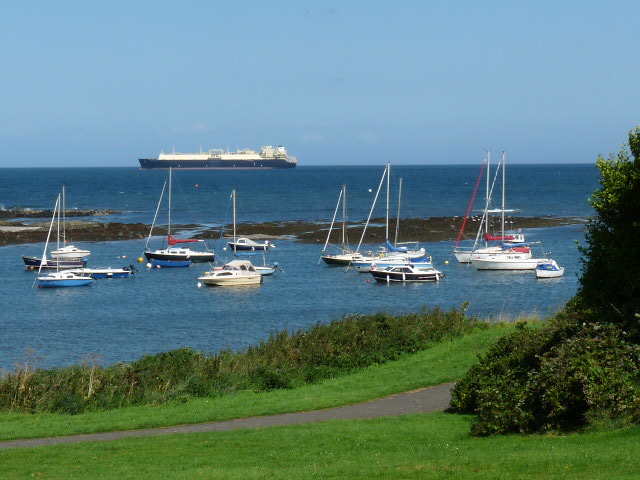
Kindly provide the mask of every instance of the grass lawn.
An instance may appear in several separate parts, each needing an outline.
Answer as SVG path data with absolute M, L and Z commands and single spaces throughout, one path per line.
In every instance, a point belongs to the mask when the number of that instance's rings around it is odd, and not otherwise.
M 219 433 L 183 434 L 149 438 L 138 438 L 91 444 L 78 444 L 0 451 L 3 479 L 28 478 L 174 479 L 214 478 L 219 479 L 290 479 L 313 478 L 370 479 L 374 478 L 521 479 L 638 479 L 640 460 L 636 454 L 640 441 L 640 427 L 614 431 L 562 436 L 505 436 L 486 438 L 475 438 L 468 436 L 470 417 L 441 413 L 371 420 L 339 421 L 288 427 L 277 427 Z

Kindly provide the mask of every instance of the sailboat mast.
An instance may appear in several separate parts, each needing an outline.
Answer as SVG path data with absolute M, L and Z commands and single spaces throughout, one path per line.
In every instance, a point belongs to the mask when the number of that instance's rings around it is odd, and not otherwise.
M 385 236 L 385 240 L 388 241 L 389 237 L 389 206 L 390 184 L 390 163 L 387 163 L 387 190 L 386 195 L 387 193 L 386 204 L 386 223 Z
M 57 234 L 56 249 L 59 250 L 60 246 L 60 207 L 61 209 L 60 200 L 60 195 L 58 195 L 58 201 L 56 204 L 56 208 L 57 208 L 56 212 L 57 218 Z
M 342 227 L 342 240 L 343 250 L 346 249 L 347 240 L 346 233 L 346 183 L 342 188 L 342 201 L 343 205 L 342 220 L 343 218 Z
M 67 245 L 66 244 L 66 204 L 65 187 L 63 183 L 62 188 L 62 214 L 63 218 L 62 223 L 62 234 L 63 246 Z
M 398 200 L 397 217 L 395 233 L 394 246 L 397 246 L 398 240 L 399 230 L 400 216 L 401 200 L 402 186 L 403 180 L 401 177 L 399 180 L 399 191 Z
M 488 242 L 486 239 L 489 232 L 488 217 L 488 211 L 490 203 L 490 186 L 489 188 L 490 182 L 490 151 L 487 151 L 486 159 L 487 163 L 486 188 L 486 198 L 484 218 L 485 247 L 488 247 Z
M 236 251 L 236 191 L 234 188 L 232 191 L 232 197 L 233 219 L 233 236 L 234 250 L 234 254 Z
M 172 188 L 172 169 L 170 166 L 169 171 L 169 179 L 168 200 L 168 220 L 167 235 L 167 239 L 171 234 L 171 210 Z
M 503 172 L 502 177 L 502 204 L 501 211 L 502 209 L 501 228 L 501 232 L 502 230 L 501 237 L 502 235 L 501 244 L 504 249 L 504 234 L 505 228 L 504 230 L 505 222 L 505 192 L 506 184 L 505 186 L 506 176 L 506 155 L 504 151 L 502 154 L 502 168 Z

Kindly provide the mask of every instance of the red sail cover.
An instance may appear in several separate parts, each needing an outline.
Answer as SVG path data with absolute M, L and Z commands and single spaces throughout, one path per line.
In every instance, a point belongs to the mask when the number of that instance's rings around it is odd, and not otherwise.
M 200 240 L 194 239 L 175 239 L 172 235 L 168 235 L 168 244 L 171 246 L 181 243 L 188 243 L 197 242 Z
M 505 237 L 499 236 L 492 236 L 488 234 L 485 234 L 485 237 L 486 241 L 503 241 L 501 240 L 507 241 L 511 241 L 515 239 L 515 237 L 508 235 L 503 236 Z

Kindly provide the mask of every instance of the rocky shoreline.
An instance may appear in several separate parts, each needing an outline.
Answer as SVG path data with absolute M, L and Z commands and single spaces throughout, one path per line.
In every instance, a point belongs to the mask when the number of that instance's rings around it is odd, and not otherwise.
M 313 243 L 324 244 L 331 224 L 300 221 L 288 221 L 240 224 L 236 226 L 237 236 L 257 237 L 274 239 L 281 238 L 288 238 L 304 243 Z M 146 238 L 149 232 L 149 225 L 143 224 L 107 223 L 67 221 L 67 233 L 75 241 L 114 241 Z M 455 241 L 463 221 L 463 217 L 432 217 L 424 219 L 401 219 L 399 241 L 419 241 L 423 242 L 444 241 Z M 50 222 L 31 224 L 0 221 L 0 245 L 7 245 L 45 242 Z M 585 219 L 558 217 L 511 217 L 508 224 L 517 228 L 540 228 L 584 223 Z M 372 220 L 366 231 L 363 243 L 379 243 L 385 239 L 384 219 L 377 218 Z M 363 223 L 348 223 L 348 243 L 357 244 L 362 234 Z M 220 238 L 220 228 L 202 230 L 193 237 L 215 241 Z M 475 236 L 480 220 L 478 216 L 469 219 L 466 228 L 467 236 Z M 173 232 L 201 229 L 196 225 L 174 225 Z M 337 244 L 340 233 L 334 224 L 331 241 Z M 395 220 L 389 226 L 390 236 L 395 236 Z M 157 227 L 154 231 L 154 235 L 164 234 L 162 227 Z

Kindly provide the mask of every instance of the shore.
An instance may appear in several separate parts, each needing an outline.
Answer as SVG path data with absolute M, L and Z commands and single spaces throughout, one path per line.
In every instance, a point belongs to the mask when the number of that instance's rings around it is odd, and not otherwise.
M 322 244 L 326 241 L 331 222 L 321 223 L 302 221 L 247 223 L 236 225 L 237 236 L 274 239 L 284 238 L 310 244 L 315 243 Z M 133 224 L 112 222 L 107 223 L 72 221 L 67 220 L 66 227 L 69 236 L 75 241 L 111 241 L 143 239 L 148 236 L 150 226 L 142 223 Z M 431 217 L 424 219 L 401 219 L 400 224 L 398 241 L 418 241 L 423 242 L 446 241 L 456 241 L 464 217 Z M 50 222 L 46 221 L 34 224 L 25 224 L 14 221 L 2 221 L 0 225 L 0 245 L 8 245 L 45 242 Z M 569 217 L 511 217 L 508 222 L 509 227 L 528 229 L 580 224 L 584 224 L 584 219 Z M 385 235 L 384 218 L 371 219 L 362 243 L 368 244 L 384 241 Z M 202 230 L 199 225 L 174 225 L 172 229 L 175 234 L 183 230 L 201 230 L 194 238 L 216 241 L 220 238 L 220 228 Z M 360 223 L 348 223 L 347 228 L 348 242 L 353 245 L 360 241 L 364 225 Z M 480 217 L 472 217 L 467 221 L 465 238 L 474 237 L 480 221 Z M 340 240 L 341 225 L 335 225 L 330 241 L 337 244 Z M 396 226 L 394 219 L 389 226 L 389 236 L 394 239 Z M 153 235 L 162 235 L 166 231 L 161 227 L 156 227 Z M 231 233 L 227 226 L 226 233 Z

